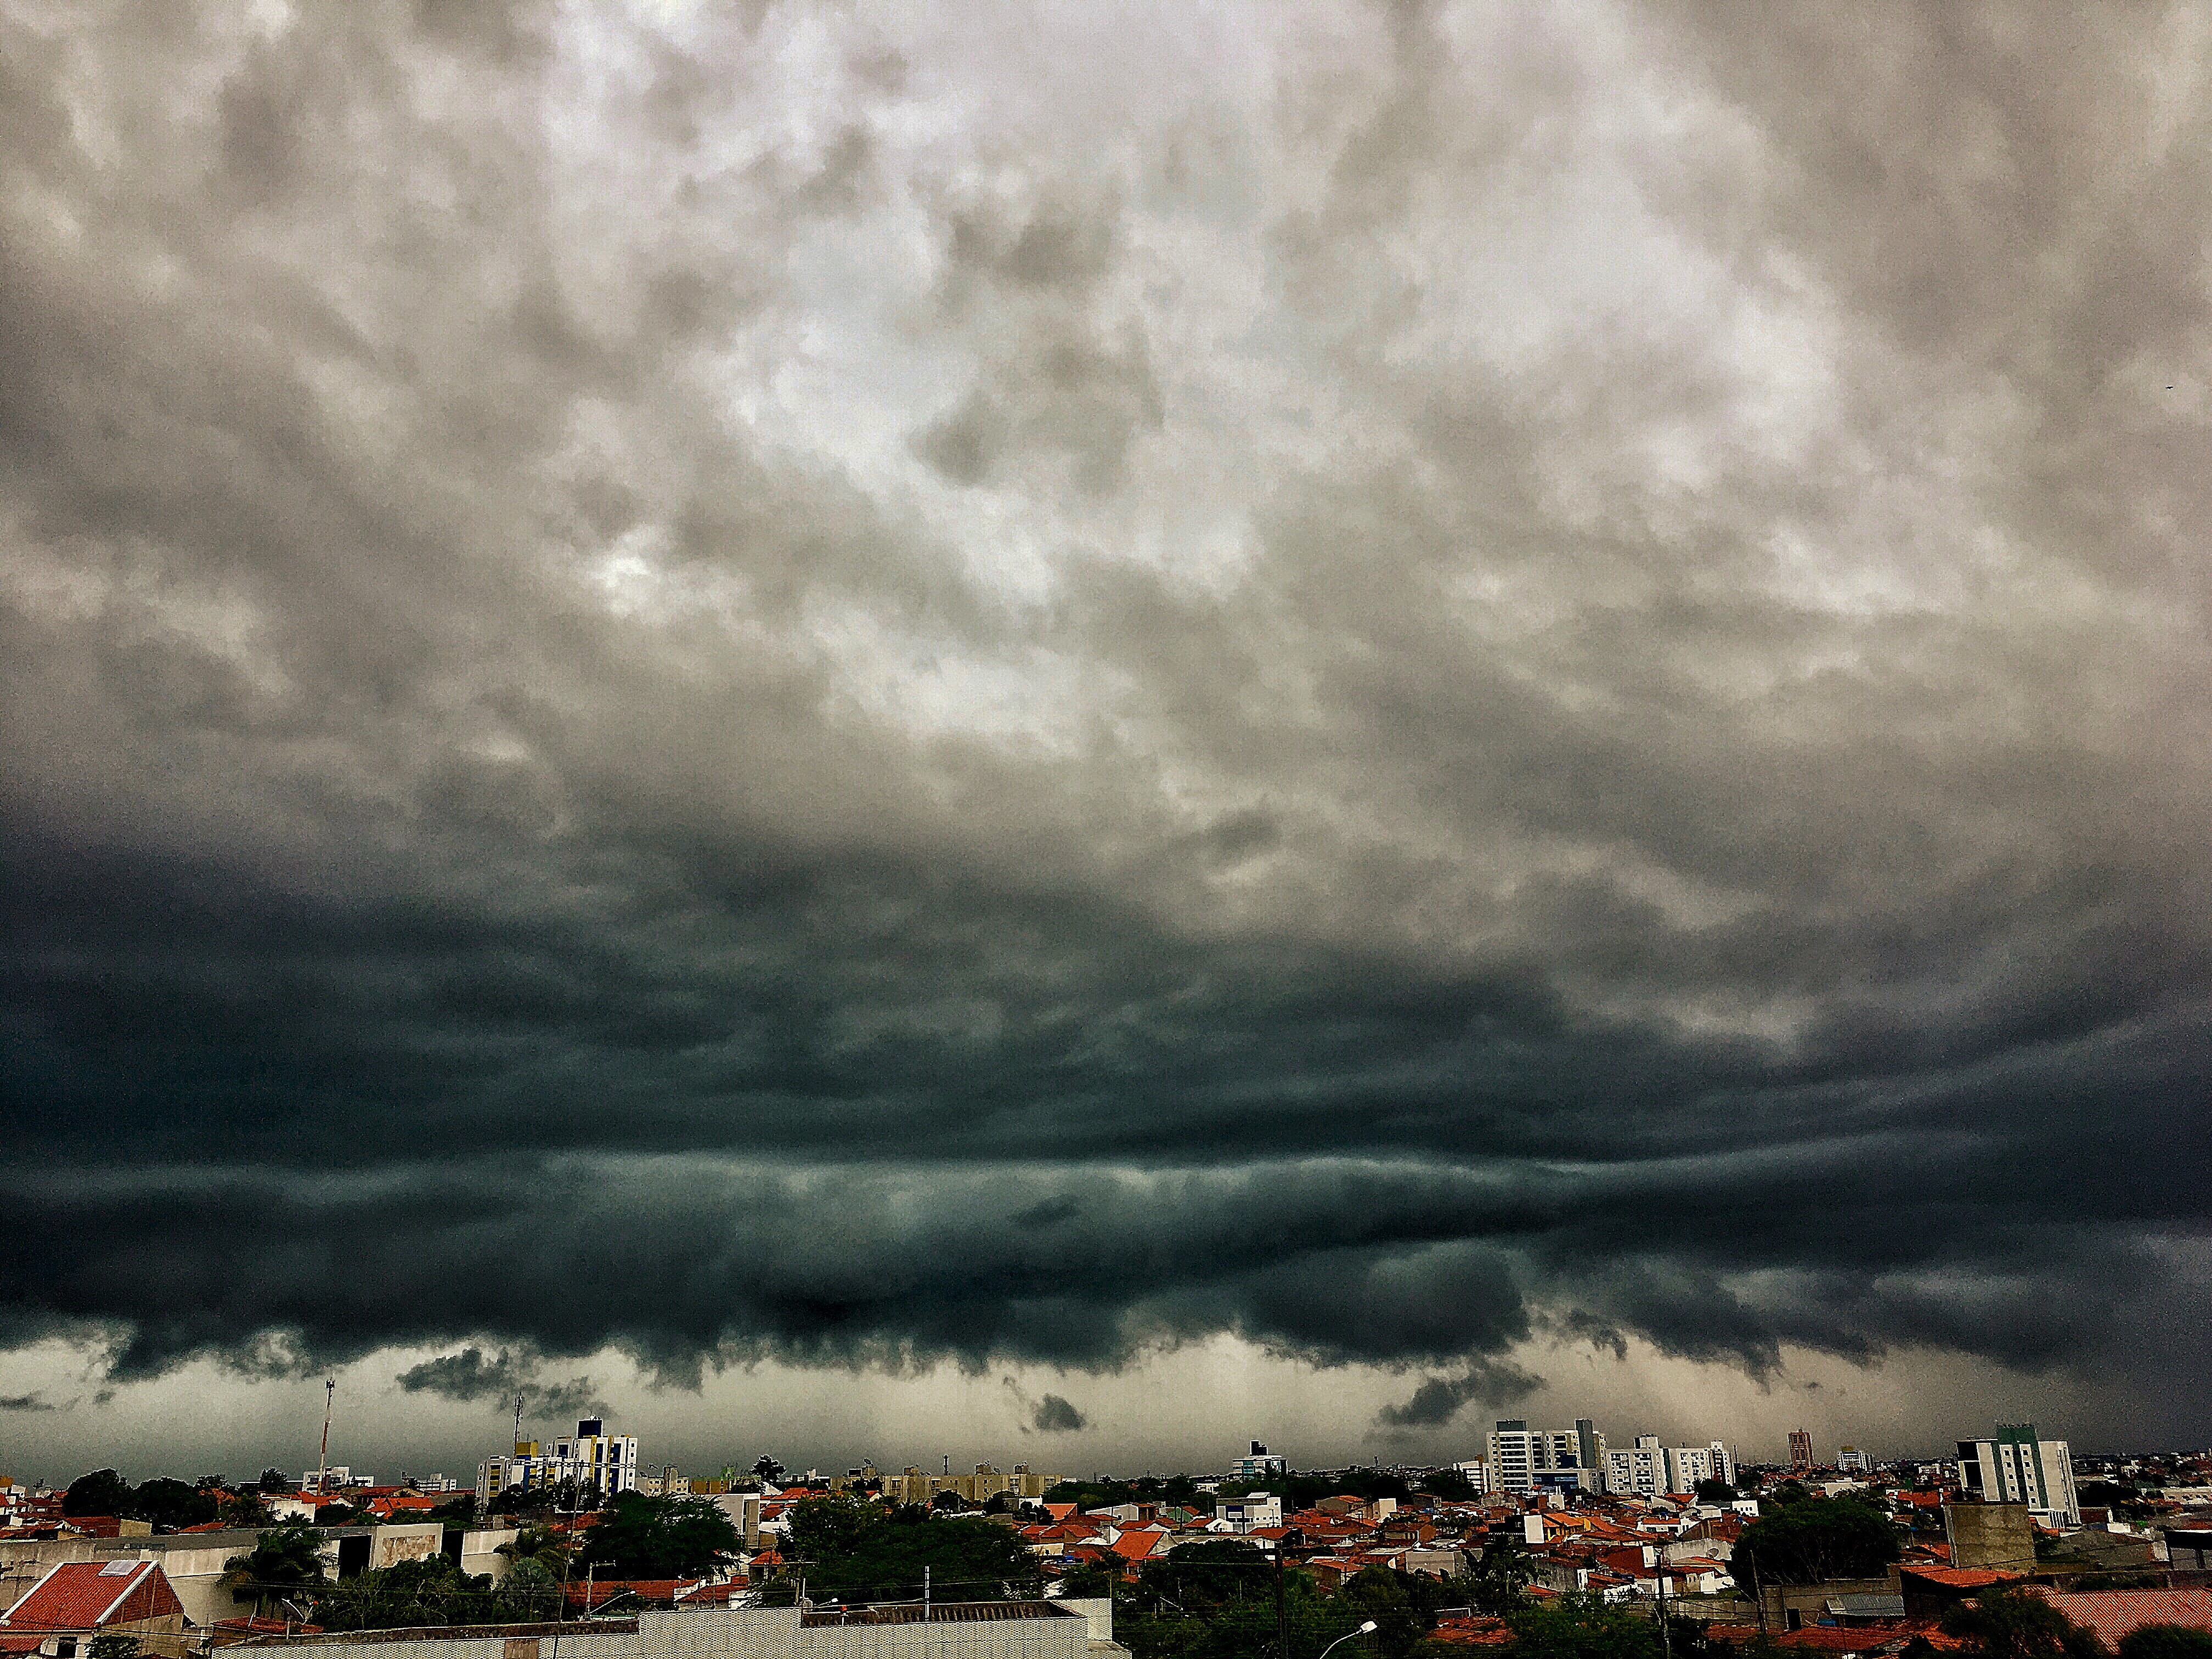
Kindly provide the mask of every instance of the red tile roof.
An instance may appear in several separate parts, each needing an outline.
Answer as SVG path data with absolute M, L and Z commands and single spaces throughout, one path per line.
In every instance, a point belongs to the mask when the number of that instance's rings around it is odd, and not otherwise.
M 2096 1631 L 2108 1645 L 2116 1645 L 2122 1636 L 2144 1624 L 2174 1624 L 2212 1632 L 2212 1589 L 2183 1589 L 2067 1592 L 2046 1592 L 2046 1599 L 2069 1618 Z
M 121 1561 L 63 1563 L 54 1568 L 0 1618 L 9 1628 L 85 1631 L 112 1623 L 129 1623 L 182 1613 L 182 1607 L 158 1564 Z
M 2027 1575 L 1994 1569 L 1966 1569 L 1916 1565 L 1900 1567 L 1901 1573 L 1957 1589 L 1980 1589 L 2021 1581 Z

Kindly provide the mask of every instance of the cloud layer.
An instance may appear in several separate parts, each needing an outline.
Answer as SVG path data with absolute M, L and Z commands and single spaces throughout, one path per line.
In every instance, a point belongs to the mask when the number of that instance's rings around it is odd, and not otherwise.
M 1412 1379 L 1385 1425 L 1416 1428 L 1530 1385 L 1501 1353 L 1539 1334 L 1777 1371 L 1784 1345 L 1864 1361 L 1906 1346 L 2079 1373 L 2201 1365 L 2212 1058 L 2212 665 L 2206 648 L 2208 50 L 2191 7 L 2022 28 L 2007 8 L 1875 6 L 1832 23 L 1705 6 L 1590 7 L 1511 23 L 1480 8 L 1079 8 L 1024 23 L 963 11 L 891 33 L 840 10 L 423 6 L 11 19 L 0 27 L 0 776 L 11 1241 L 0 1337 L 97 1343 L 132 1377 L 205 1353 L 270 1375 L 398 1345 L 453 1345 L 403 1381 L 447 1398 L 565 1395 L 540 1362 L 618 1346 L 670 1381 L 766 1355 L 830 1365 L 1114 1368 L 1221 1331 L 1320 1365 L 1377 1361 Z

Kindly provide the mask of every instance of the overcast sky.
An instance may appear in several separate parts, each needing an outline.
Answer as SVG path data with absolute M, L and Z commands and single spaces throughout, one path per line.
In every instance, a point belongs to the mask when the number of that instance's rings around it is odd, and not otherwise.
M 601 1404 L 660 1462 L 1021 1460 L 1057 1468 L 1216 1467 L 1255 1435 L 1307 1462 L 1468 1455 L 1501 1412 L 1781 1450 L 1784 1431 L 1920 1452 L 2017 1413 L 2085 1445 L 2205 1441 L 2212 1350 L 2212 672 L 2205 531 L 2212 500 L 2212 13 L 2201 7 L 1062 3 L 927 5 L 82 5 L 0 3 L 0 788 L 7 1156 L 0 1169 L 0 1474 L 239 1470 L 312 1462 L 325 1375 L 342 1378 L 341 1462 L 471 1474 L 523 1397 L 537 1427 Z

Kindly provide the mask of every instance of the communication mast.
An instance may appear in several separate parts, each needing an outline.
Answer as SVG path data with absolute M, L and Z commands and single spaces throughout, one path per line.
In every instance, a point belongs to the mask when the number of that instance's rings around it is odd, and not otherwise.
M 335 1379 L 326 1381 L 326 1404 L 325 1422 L 323 1427 L 316 1486 L 318 1508 L 326 1495 L 328 1440 L 334 1399 Z

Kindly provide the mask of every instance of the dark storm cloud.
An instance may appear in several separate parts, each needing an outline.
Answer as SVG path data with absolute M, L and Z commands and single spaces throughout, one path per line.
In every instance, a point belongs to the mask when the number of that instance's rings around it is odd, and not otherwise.
M 1537 30 L 1482 49 L 1455 13 L 1400 8 L 1256 112 L 1171 102 L 1172 64 L 1131 79 L 1092 135 L 933 149 L 945 86 L 988 88 L 921 43 L 839 37 L 819 76 L 775 80 L 780 9 L 675 35 L 604 20 L 586 49 L 534 10 L 363 9 L 256 26 L 137 19 L 0 35 L 0 681 L 9 1262 L 0 1332 L 104 1345 L 124 1377 L 204 1354 L 271 1376 L 399 1343 L 448 1349 L 401 1380 L 445 1399 L 583 1399 L 542 1368 L 613 1343 L 671 1382 L 760 1358 L 896 1368 L 1018 1359 L 1101 1369 L 1223 1331 L 1320 1365 L 1373 1361 L 1421 1378 L 1377 1426 L 1410 1433 L 1530 1386 L 1502 1352 L 1553 1338 L 1723 1362 L 1772 1379 L 1794 1346 L 1864 1361 L 1905 1346 L 2155 1377 L 2203 1362 L 2199 1273 L 2212 1052 L 2203 467 L 2204 74 L 2151 14 L 2015 39 L 1999 12 L 1879 7 L 1843 27 L 1662 8 L 1605 17 L 1620 49 L 1668 66 L 1688 136 L 1613 150 L 1606 58 Z M 1047 1395 L 1033 1429 L 1081 1425 Z
M 35 1393 L 0 1397 L 0 1412 L 13 1413 L 44 1413 L 58 1409 Z
M 1486 1363 L 1475 1365 L 1459 1376 L 1427 1377 L 1402 1404 L 1384 1406 L 1376 1414 L 1376 1426 L 1389 1431 L 1437 1427 L 1450 1422 L 1466 1406 L 1475 1402 L 1502 1407 L 1540 1387 L 1540 1380 L 1510 1363 Z
M 1031 1417 L 1031 1426 L 1037 1431 L 1048 1433 L 1079 1431 L 1088 1425 L 1084 1414 L 1062 1396 L 1048 1393 L 1039 1400 Z
M 536 1381 L 537 1356 L 502 1349 L 489 1358 L 478 1347 L 473 1346 L 422 1362 L 401 1372 L 396 1379 L 403 1391 L 431 1394 L 455 1401 L 520 1401 L 522 1411 L 534 1417 L 562 1417 L 597 1413 L 605 1409 L 589 1377 L 577 1376 L 565 1382 L 548 1384 Z

